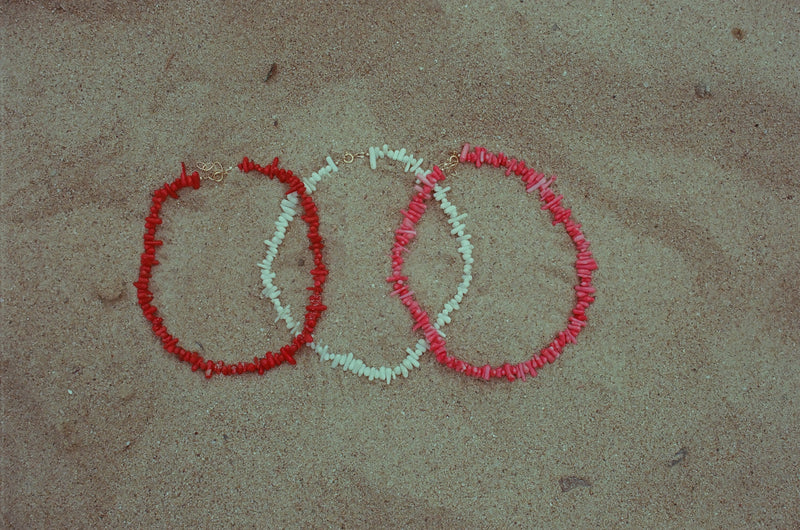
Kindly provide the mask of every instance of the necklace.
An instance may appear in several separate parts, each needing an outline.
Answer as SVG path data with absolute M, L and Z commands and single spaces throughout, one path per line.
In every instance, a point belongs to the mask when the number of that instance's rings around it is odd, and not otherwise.
M 386 280 L 394 285 L 394 293 L 409 310 L 415 322 L 414 329 L 421 328 L 432 352 L 439 363 L 470 376 L 486 379 L 506 377 L 510 382 L 518 378 L 524 380 L 528 374 L 533 377 L 544 364 L 553 362 L 562 352 L 566 344 L 576 342 L 576 337 L 587 322 L 586 310 L 594 300 L 595 289 L 591 284 L 592 271 L 598 268 L 589 249 L 589 244 L 580 229 L 580 225 L 572 219 L 570 210 L 561 205 L 564 196 L 558 195 L 550 188 L 556 177 L 547 178 L 528 167 L 523 161 L 508 157 L 502 153 L 494 154 L 479 146 L 470 151 L 470 145 L 465 143 L 458 157 L 458 163 L 472 163 L 477 169 L 486 164 L 496 168 L 502 168 L 507 176 L 513 173 L 521 178 L 527 192 L 538 191 L 542 210 L 550 210 L 553 225 L 563 224 L 577 251 L 576 268 L 578 282 L 575 286 L 576 302 L 567 319 L 567 326 L 554 337 L 551 342 L 528 360 L 517 364 L 507 363 L 494 367 L 488 364 L 477 366 L 448 353 L 444 337 L 415 298 L 402 271 L 406 249 L 414 233 L 414 227 L 425 211 L 425 201 L 429 199 L 435 186 L 446 177 L 440 166 L 435 166 L 430 174 L 420 178 L 421 185 L 412 199 L 405 217 L 396 231 L 392 254 L 392 275 Z
M 418 359 L 427 349 L 427 342 L 421 338 L 413 348 L 407 348 L 405 358 L 394 366 L 370 366 L 351 352 L 343 353 L 333 353 L 328 346 L 315 341 L 309 344 L 316 352 L 322 361 L 330 362 L 333 368 L 339 366 L 344 370 L 372 380 L 382 380 L 388 383 L 400 376 L 407 377 L 411 370 L 420 366 Z M 297 201 L 296 194 L 289 194 L 281 203 L 281 211 L 275 223 L 276 229 L 272 238 L 266 241 L 267 251 L 265 259 L 259 264 L 263 286 L 262 295 L 271 300 L 278 316 L 293 333 L 297 333 L 301 325 L 293 318 L 290 308 L 281 302 L 279 289 L 274 283 L 275 274 L 272 270 L 272 264 L 284 239 L 286 230 L 294 218 Z M 415 157 L 404 149 L 394 150 L 385 144 L 381 147 L 370 147 L 368 152 L 353 154 L 348 152 L 337 163 L 328 155 L 326 165 L 303 180 L 308 194 L 314 193 L 321 180 L 339 172 L 339 165 L 351 164 L 357 160 L 369 160 L 370 169 L 376 170 L 378 162 L 383 161 L 399 163 L 405 172 L 418 175 L 414 186 L 419 187 L 430 171 L 420 171 L 423 160 Z M 472 278 L 472 246 L 463 221 L 467 215 L 459 214 L 455 206 L 447 200 L 447 188 L 433 186 L 433 195 L 448 218 L 448 222 L 452 225 L 451 235 L 455 236 L 459 244 L 458 250 L 464 262 L 462 280 L 457 287 L 456 293 L 445 305 L 431 325 L 438 330 L 451 321 L 450 314 L 457 309 L 468 289 Z M 417 233 L 410 228 L 401 234 L 410 240 Z M 406 276 L 398 275 L 397 280 L 407 281 Z
M 151 270 L 160 263 L 156 258 L 156 250 L 164 243 L 156 238 L 158 228 L 163 222 L 160 216 L 162 206 L 168 198 L 178 199 L 178 192 L 184 188 L 200 189 L 201 177 L 197 171 L 187 175 L 185 165 L 181 164 L 181 175 L 172 182 L 165 184 L 154 191 L 149 215 L 145 219 L 144 250 L 141 256 L 138 280 L 133 284 L 137 289 L 138 302 L 146 319 L 150 322 L 155 335 L 160 338 L 164 349 L 190 365 L 193 371 L 202 371 L 208 379 L 216 374 L 233 375 L 254 372 L 261 374 L 285 362 L 295 364 L 294 356 L 301 346 L 312 341 L 312 333 L 321 314 L 326 308 L 322 303 L 323 286 L 328 272 L 322 260 L 323 241 L 318 231 L 319 223 L 316 207 L 310 196 L 306 194 L 304 183 L 290 171 L 278 167 L 279 161 L 277 157 L 268 165 L 263 167 L 244 158 L 238 167 L 244 173 L 256 170 L 271 179 L 276 179 L 289 186 L 288 194 L 293 194 L 304 209 L 303 219 L 308 225 L 308 238 L 314 257 L 314 269 L 310 270 L 314 281 L 308 300 L 303 327 L 299 327 L 292 341 L 275 352 L 268 352 L 260 358 L 255 356 L 252 361 L 229 364 L 222 361 L 207 360 L 197 352 L 184 349 L 179 344 L 179 339 L 170 334 L 157 308 L 153 303 L 154 296 L 150 289 Z M 228 171 L 207 166 L 200 169 L 213 172 L 209 178 L 221 183 Z

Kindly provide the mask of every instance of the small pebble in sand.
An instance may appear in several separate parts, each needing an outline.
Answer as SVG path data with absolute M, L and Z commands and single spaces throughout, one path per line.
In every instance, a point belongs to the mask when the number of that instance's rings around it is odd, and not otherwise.
M 562 492 L 566 492 L 577 487 L 591 487 L 592 484 L 588 481 L 582 478 L 575 476 L 567 476 L 559 478 L 559 484 Z
M 673 467 L 679 464 L 684 461 L 688 453 L 688 449 L 682 447 L 680 450 L 675 453 L 672 459 L 668 462 L 669 467 Z
M 278 67 L 277 63 L 273 62 L 270 67 L 268 71 L 264 80 L 264 82 L 268 82 L 276 75 L 278 71 Z
M 695 96 L 700 99 L 705 99 L 711 97 L 711 93 L 710 88 L 707 84 L 703 83 L 697 83 L 694 88 Z

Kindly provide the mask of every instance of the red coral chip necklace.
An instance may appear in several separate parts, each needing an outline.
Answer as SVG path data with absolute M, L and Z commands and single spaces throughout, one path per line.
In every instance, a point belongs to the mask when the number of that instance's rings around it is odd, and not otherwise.
M 254 357 L 252 362 L 241 362 L 230 364 L 220 361 L 207 360 L 197 352 L 187 350 L 179 345 L 179 340 L 169 333 L 157 308 L 152 302 L 154 298 L 149 286 L 153 268 L 159 264 L 156 258 L 156 249 L 164 243 L 156 238 L 157 229 L 162 222 L 160 215 L 162 205 L 169 198 L 177 199 L 179 190 L 188 187 L 199 189 L 202 180 L 197 170 L 188 176 L 182 163 L 181 175 L 171 183 L 167 183 L 154 191 L 149 215 L 145 220 L 144 249 L 140 259 L 139 279 L 133 284 L 137 289 L 138 302 L 146 319 L 151 323 L 153 331 L 161 340 L 165 350 L 175 355 L 181 360 L 190 364 L 193 371 L 203 371 L 207 379 L 216 374 L 233 375 L 255 372 L 261 374 L 285 362 L 295 364 L 294 356 L 300 347 L 312 341 L 312 335 L 320 315 L 327 308 L 322 303 L 323 286 L 328 272 L 322 258 L 323 240 L 319 233 L 319 220 L 315 203 L 307 193 L 304 183 L 290 171 L 278 167 L 279 161 L 276 157 L 271 164 L 262 167 L 245 157 L 238 167 L 243 172 L 257 171 L 271 179 L 275 178 L 289 187 L 285 194 L 295 193 L 305 212 L 302 218 L 308 225 L 307 237 L 310 243 L 309 249 L 313 252 L 314 268 L 310 271 L 314 281 L 308 301 L 303 328 L 290 343 L 280 348 L 278 352 L 267 352 L 262 358 Z M 215 172 L 213 178 L 224 172 Z
M 504 169 L 506 177 L 513 173 L 521 178 L 527 192 L 538 191 L 543 210 L 550 210 L 553 225 L 563 224 L 577 251 L 577 258 L 575 264 L 578 280 L 574 288 L 577 296 L 576 303 L 571 311 L 566 328 L 555 336 L 549 344 L 525 362 L 514 364 L 507 363 L 494 367 L 490 365 L 477 366 L 448 353 L 443 336 L 431 321 L 426 311 L 420 306 L 405 280 L 397 280 L 403 276 L 404 253 L 408 251 L 406 247 L 414 237 L 414 227 L 425 211 L 428 200 L 435 185 L 446 177 L 440 166 L 434 166 L 433 172 L 419 178 L 421 185 L 412 199 L 401 223 L 395 234 L 395 240 L 392 251 L 392 275 L 386 280 L 394 285 L 394 293 L 409 310 L 415 322 L 414 329 L 421 329 L 438 362 L 467 375 L 488 380 L 492 378 L 505 378 L 511 381 L 537 375 L 537 369 L 548 363 L 552 363 L 561 353 L 566 344 L 575 342 L 578 334 L 587 322 L 586 310 L 594 300 L 595 288 L 591 285 L 592 271 L 597 269 L 597 265 L 589 249 L 589 244 L 580 229 L 581 225 L 572 219 L 571 211 L 560 204 L 564 196 L 558 195 L 550 188 L 556 177 L 547 178 L 528 167 L 523 161 L 509 158 L 502 153 L 494 154 L 479 146 L 470 151 L 470 145 L 465 143 L 458 158 L 458 163 L 473 163 L 477 169 L 485 164 Z

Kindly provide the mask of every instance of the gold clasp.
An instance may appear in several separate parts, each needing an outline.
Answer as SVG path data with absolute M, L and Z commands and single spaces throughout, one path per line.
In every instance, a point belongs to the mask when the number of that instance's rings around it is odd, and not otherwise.
M 454 167 L 457 167 L 460 162 L 459 153 L 455 151 L 452 151 L 446 163 L 440 164 L 440 168 L 447 176 L 451 176 L 455 175 Z
M 197 168 L 204 173 L 201 177 L 201 179 L 210 180 L 217 182 L 221 182 L 228 176 L 233 167 L 224 168 L 221 163 L 216 161 L 211 163 L 198 163 Z
M 362 159 L 367 158 L 368 154 L 363 152 L 357 153 L 345 152 L 339 160 L 335 161 L 335 164 L 343 164 L 341 163 L 348 164 L 353 163 L 357 159 Z

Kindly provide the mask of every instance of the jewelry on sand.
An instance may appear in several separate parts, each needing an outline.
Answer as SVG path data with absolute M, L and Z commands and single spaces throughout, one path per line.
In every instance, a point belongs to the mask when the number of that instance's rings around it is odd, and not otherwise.
M 325 166 L 302 181 L 290 171 L 278 167 L 278 157 L 265 167 L 244 158 L 238 166 L 243 173 L 255 171 L 287 185 L 274 235 L 266 241 L 267 253 L 260 265 L 263 288 L 262 295 L 269 298 L 277 312 L 294 336 L 292 341 L 279 349 L 247 362 L 229 363 L 207 360 L 197 352 L 184 349 L 168 331 L 156 306 L 152 304 L 154 296 L 150 288 L 153 267 L 160 265 L 155 255 L 163 242 L 156 238 L 161 219 L 160 212 L 167 199 L 179 199 L 178 191 L 188 187 L 199 189 L 202 177 L 197 171 L 187 175 L 184 163 L 179 177 L 154 191 L 149 214 L 145 219 L 144 250 L 141 256 L 138 280 L 134 284 L 142 311 L 165 350 L 191 365 L 193 371 L 202 371 L 208 379 L 216 374 L 233 375 L 255 372 L 261 374 L 283 363 L 296 364 L 294 356 L 303 345 L 309 344 L 323 360 L 371 380 L 382 380 L 388 383 L 400 376 L 407 377 L 411 370 L 420 366 L 419 358 L 429 348 L 439 363 L 472 377 L 484 379 L 504 378 L 510 381 L 536 376 L 538 369 L 560 356 L 567 344 L 573 343 L 588 321 L 586 311 L 595 300 L 592 273 L 598 268 L 579 224 L 573 219 L 571 210 L 562 205 L 563 197 L 551 189 L 556 177 L 546 178 L 522 161 L 465 144 L 459 154 L 454 154 L 449 161 L 430 170 L 420 170 L 422 162 L 404 149 L 394 150 L 385 145 L 358 154 L 346 153 L 338 162 L 327 156 Z M 524 362 L 477 366 L 449 353 L 442 328 L 450 321 L 452 313 L 459 308 L 472 280 L 473 248 L 464 221 L 466 214 L 460 214 L 446 196 L 450 188 L 439 185 L 458 165 L 470 163 L 477 168 L 488 165 L 520 178 L 528 193 L 537 191 L 542 210 L 549 210 L 553 227 L 562 223 L 576 250 L 576 301 L 566 320 L 566 328 L 557 333 L 550 342 Z M 375 170 L 380 160 L 400 162 L 404 172 L 415 174 L 414 194 L 395 233 L 391 254 L 391 275 L 385 280 L 392 285 L 391 295 L 397 297 L 409 311 L 414 321 L 413 330 L 421 329 L 424 337 L 406 351 L 406 357 L 396 366 L 370 366 L 352 353 L 332 353 L 312 337 L 317 322 L 326 307 L 322 302 L 323 287 L 329 271 L 323 261 L 323 240 L 319 233 L 319 220 L 317 208 L 311 196 L 322 179 L 339 171 L 339 166 L 368 158 L 371 170 Z M 447 217 L 464 263 L 462 278 L 453 296 L 434 320 L 418 303 L 403 271 L 404 255 L 417 234 L 416 226 L 427 209 L 427 201 L 432 197 L 437 200 Z M 289 225 L 298 214 L 298 205 L 303 208 L 302 218 L 308 225 L 307 237 L 315 266 L 310 272 L 313 280 L 303 323 L 295 320 L 288 305 L 284 306 L 280 298 L 281 291 L 275 286 L 272 266 Z M 218 163 L 199 166 L 206 179 L 222 182 L 230 172 Z
M 435 165 L 431 173 L 420 176 L 416 194 L 411 200 L 408 210 L 403 212 L 404 218 L 395 233 L 395 241 L 392 252 L 392 274 L 386 281 L 393 284 L 393 292 L 409 310 L 415 322 L 414 329 L 421 328 L 429 346 L 439 363 L 469 376 L 487 379 L 504 377 L 510 381 L 537 375 L 537 369 L 548 363 L 552 363 L 562 352 L 566 344 L 576 342 L 576 338 L 587 322 L 586 310 L 594 300 L 595 289 L 591 283 L 592 271 L 597 269 L 597 265 L 589 249 L 589 243 L 580 230 L 581 226 L 572 219 L 570 210 L 562 206 L 563 195 L 557 195 L 550 187 L 557 177 L 547 178 L 527 166 L 523 161 L 507 157 L 504 153 L 493 154 L 481 146 L 470 150 L 470 145 L 465 143 L 458 158 L 459 163 L 472 163 L 478 169 L 484 164 L 503 169 L 506 176 L 514 174 L 521 178 L 527 193 L 538 191 L 543 210 L 550 210 L 553 225 L 563 224 L 577 251 L 576 268 L 578 282 L 575 286 L 576 302 L 567 319 L 567 326 L 554 337 L 551 342 L 528 360 L 517 364 L 505 363 L 494 368 L 488 364 L 477 366 L 448 353 L 444 337 L 415 298 L 407 283 L 407 277 L 403 275 L 404 253 L 408 251 L 407 246 L 415 235 L 414 227 L 425 212 L 426 202 L 435 188 L 446 176 L 440 167 Z
M 319 233 L 319 220 L 314 202 L 307 193 L 303 182 L 290 171 L 278 167 L 279 161 L 276 157 L 271 164 L 262 167 L 245 157 L 238 167 L 244 173 L 256 170 L 271 179 L 275 178 L 289 187 L 286 193 L 294 196 L 296 202 L 302 205 L 305 213 L 302 217 L 309 227 L 307 235 L 314 258 L 314 267 L 311 271 L 314 283 L 310 290 L 304 323 L 298 326 L 293 341 L 282 347 L 276 352 L 267 352 L 262 358 L 254 357 L 252 362 L 239 362 L 231 365 L 221 361 L 207 360 L 197 352 L 187 350 L 179 345 L 179 340 L 170 334 L 156 306 L 152 304 L 154 297 L 150 289 L 151 270 L 160 263 L 156 258 L 157 248 L 164 243 L 156 238 L 158 228 L 163 222 L 160 216 L 162 206 L 168 198 L 178 199 L 180 190 L 187 187 L 198 189 L 201 184 L 201 177 L 197 171 L 187 176 L 185 165 L 181 164 L 181 175 L 171 183 L 167 183 L 154 191 L 149 215 L 145 220 L 144 249 L 140 260 L 139 279 L 133 284 L 137 289 L 138 302 L 146 319 L 151 323 L 153 331 L 161 340 L 164 349 L 190 365 L 193 371 L 202 371 L 208 379 L 216 374 L 233 375 L 255 372 L 261 374 L 285 362 L 295 364 L 294 356 L 300 347 L 312 341 L 312 334 L 320 316 L 326 308 L 322 303 L 323 286 L 328 272 L 322 259 L 323 241 Z M 207 179 L 221 182 L 229 173 L 217 163 L 200 167 L 202 171 L 210 173 Z
M 277 313 L 276 321 L 282 319 L 294 335 L 300 331 L 300 323 L 295 320 L 288 305 L 283 305 L 280 298 L 281 291 L 274 283 L 275 274 L 271 269 L 286 232 L 296 213 L 297 195 L 291 192 L 281 203 L 281 211 L 275 223 L 276 229 L 271 239 L 264 241 L 268 248 L 265 259 L 259 264 L 263 286 L 262 295 L 270 299 Z M 340 366 L 344 370 L 372 380 L 382 380 L 388 383 L 399 376 L 407 377 L 411 370 L 420 366 L 419 358 L 427 349 L 426 339 L 420 339 L 414 347 L 406 349 L 406 357 L 395 366 L 370 366 L 351 352 L 343 353 L 332 353 L 327 346 L 315 341 L 309 344 L 323 361 L 331 362 L 332 367 Z M 472 246 L 463 221 L 468 214 L 459 214 L 454 205 L 447 200 L 447 188 L 442 188 L 437 185 L 432 188 L 433 195 L 448 218 L 448 222 L 453 226 L 451 233 L 459 243 L 458 251 L 464 262 L 462 280 L 456 289 L 456 293 L 447 303 L 431 325 L 440 333 L 443 326 L 451 321 L 450 314 L 457 309 L 468 289 L 472 278 Z M 303 180 L 306 191 L 309 195 L 315 191 L 321 180 L 339 172 L 339 165 L 352 163 L 357 160 L 369 158 L 370 169 L 376 170 L 378 162 L 383 160 L 401 163 L 404 172 L 416 175 L 415 185 L 418 189 L 431 170 L 421 171 L 422 159 L 418 159 L 404 149 L 392 150 L 385 144 L 381 147 L 371 147 L 364 153 L 347 153 L 336 163 L 329 155 L 326 159 L 326 165 Z M 412 227 L 401 234 L 410 239 L 417 234 Z M 406 277 L 398 274 L 392 277 L 398 281 L 406 281 Z

